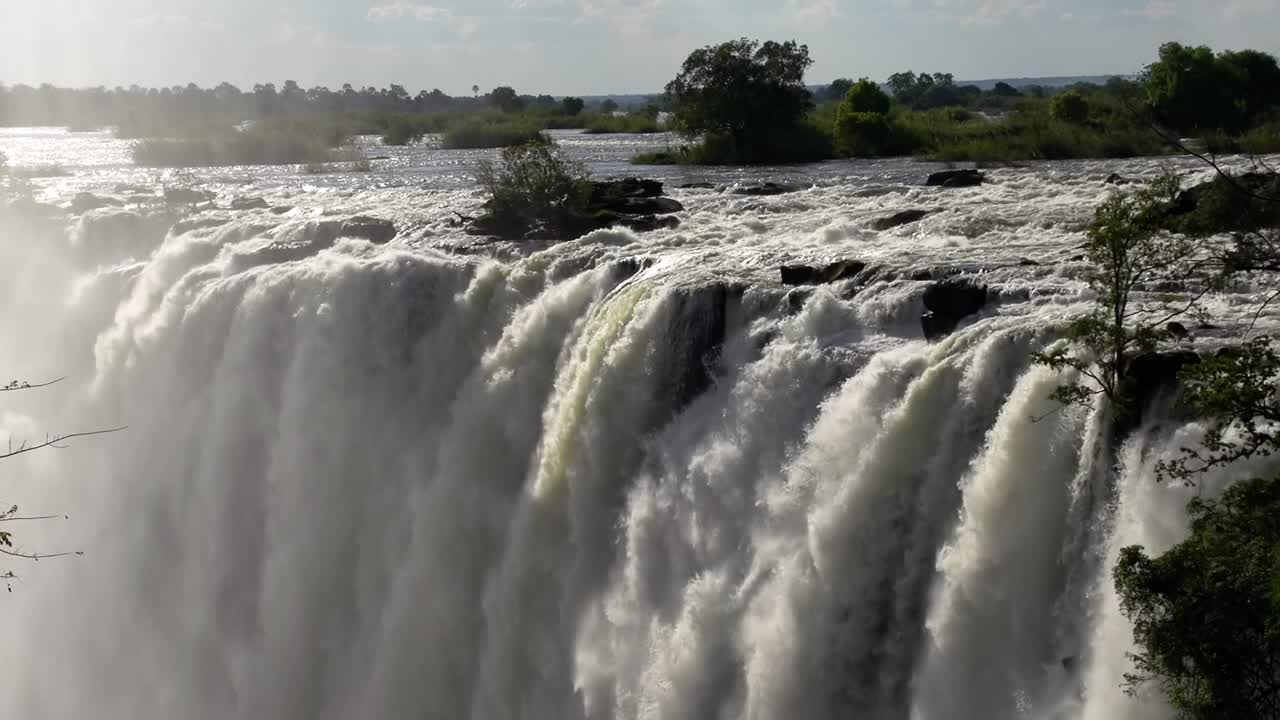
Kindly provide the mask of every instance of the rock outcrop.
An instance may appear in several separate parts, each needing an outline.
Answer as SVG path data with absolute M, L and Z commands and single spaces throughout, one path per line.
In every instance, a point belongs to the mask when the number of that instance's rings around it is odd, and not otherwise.
M 958 169 L 936 172 L 930 175 L 926 182 L 927 186 L 947 188 L 961 188 L 978 186 L 983 184 L 985 180 L 985 174 L 975 169 Z
M 780 268 L 781 281 L 784 285 L 793 286 L 801 286 L 827 284 L 855 278 L 866 269 L 866 263 L 855 260 L 841 260 L 823 266 L 801 265 L 788 265 Z
M 806 188 L 800 185 L 774 182 L 747 184 L 733 187 L 728 190 L 729 194 L 745 196 L 773 196 L 801 191 Z
M 921 209 L 908 209 L 872 221 L 871 228 L 877 231 L 885 231 L 897 227 L 913 223 L 918 221 L 929 215 L 933 211 Z
M 925 290 L 924 303 L 926 311 L 921 318 L 922 329 L 926 338 L 931 341 L 943 338 L 952 333 L 964 319 L 981 311 L 989 301 L 989 288 L 984 285 L 978 285 L 965 278 L 954 278 L 935 283 Z
M 551 207 L 531 213 L 532 217 L 499 215 L 490 208 L 485 214 L 467 220 L 468 234 L 495 237 L 506 240 L 566 240 L 575 238 L 593 231 L 615 227 L 626 227 L 638 233 L 678 227 L 680 220 L 673 215 L 684 210 L 682 203 L 663 195 L 663 183 L 654 180 L 628 178 L 620 180 L 590 182 L 588 198 L 581 207 Z

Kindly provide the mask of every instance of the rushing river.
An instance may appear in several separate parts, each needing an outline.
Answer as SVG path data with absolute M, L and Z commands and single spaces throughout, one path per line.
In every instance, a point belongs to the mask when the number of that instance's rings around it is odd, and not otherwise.
M 454 222 L 481 202 L 469 176 L 483 153 L 369 146 L 374 172 L 309 175 L 296 168 L 232 168 L 163 173 L 131 167 L 126 146 L 105 136 L 8 129 L 0 145 L 14 167 L 61 166 L 61 176 L 32 180 L 34 199 L 57 205 L 87 190 L 122 202 L 49 224 L 0 226 L 0 366 L 8 377 L 69 379 L 39 392 L 5 395 L 0 418 L 16 438 L 128 424 L 126 431 L 2 463 L 5 497 L 29 513 L 70 518 L 20 526 L 22 549 L 86 555 L 21 565 L 1 617 L 0 715 L 34 720 L 665 719 L 1155 720 L 1168 717 L 1158 700 L 1121 690 L 1131 639 L 1108 578 L 1119 548 L 1139 542 L 1158 552 L 1186 536 L 1185 501 L 1238 478 L 1250 468 L 1232 468 L 1194 488 L 1156 484 L 1153 467 L 1201 432 L 1156 413 L 1121 447 L 1109 447 L 1102 409 L 1057 411 L 1046 396 L 1062 378 L 1028 361 L 1088 299 L 1078 245 L 1110 172 L 1141 180 L 1169 168 L 1208 177 L 1186 161 L 1076 162 L 993 169 L 981 188 L 943 190 L 922 186 L 931 165 L 903 160 L 763 169 L 630 168 L 625 159 L 669 139 L 561 134 L 563 146 L 599 176 L 641 172 L 670 183 L 790 181 L 804 188 L 771 198 L 678 188 L 681 227 L 643 235 L 608 230 L 549 247 L 523 248 L 465 237 Z M 922 338 L 922 270 L 977 272 L 994 301 L 943 341 Z M 266 209 L 203 211 L 178 223 L 136 195 L 186 182 L 216 190 L 220 207 L 237 198 L 264 197 Z M 841 259 L 869 263 L 861 281 L 797 292 L 778 284 L 779 265 Z M 1247 287 L 1214 301 L 1211 344 L 1239 335 L 1262 295 Z M 385 246 L 334 235 L 334 223 L 358 214 L 394 221 L 399 235 Z M 906 208 L 932 211 L 920 222 L 877 233 L 871 221 Z

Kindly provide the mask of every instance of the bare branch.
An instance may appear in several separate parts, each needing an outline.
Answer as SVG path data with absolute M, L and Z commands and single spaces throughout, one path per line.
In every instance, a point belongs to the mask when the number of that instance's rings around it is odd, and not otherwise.
M 66 380 L 65 376 L 53 380 L 41 383 L 33 384 L 29 382 L 15 380 L 6 385 L 0 387 L 0 392 L 11 392 L 42 388 L 51 386 Z
M 61 444 L 67 441 L 82 438 L 108 434 L 117 433 L 127 429 L 127 425 L 116 428 L 105 430 L 76 433 L 49 437 L 42 443 L 35 445 L 20 444 L 15 450 L 10 443 L 10 449 L 4 453 L 0 453 L 0 461 L 46 448 L 65 449 L 67 445 Z

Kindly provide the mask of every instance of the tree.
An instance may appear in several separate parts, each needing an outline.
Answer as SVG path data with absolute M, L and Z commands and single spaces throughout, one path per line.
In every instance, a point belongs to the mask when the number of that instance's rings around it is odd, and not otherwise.
M 837 148 L 842 154 L 858 157 L 872 157 L 890 154 L 896 151 L 895 130 L 887 115 L 891 107 L 891 100 L 888 95 L 869 79 L 863 78 L 851 87 L 837 111 L 833 132 Z
M 767 155 L 769 146 L 781 134 L 792 134 L 812 107 L 811 96 L 804 84 L 804 74 L 812 63 L 807 46 L 793 42 L 763 42 L 745 38 L 695 50 L 685 61 L 679 74 L 665 88 L 673 114 L 673 126 L 688 136 L 718 136 L 727 140 L 732 152 L 746 159 Z
M 562 108 L 565 115 L 572 117 L 576 117 L 583 111 L 585 104 L 581 98 L 575 97 L 565 97 L 562 101 Z
M 1085 379 L 1058 387 L 1052 397 L 1065 405 L 1087 405 L 1098 394 L 1106 395 L 1121 415 L 1131 417 L 1142 409 L 1134 407 L 1124 382 L 1130 361 L 1136 354 L 1152 351 L 1167 334 L 1166 324 L 1191 311 L 1197 299 L 1212 287 L 1207 283 L 1191 301 L 1149 305 L 1134 302 L 1134 293 L 1146 284 L 1161 280 L 1187 281 L 1199 266 L 1193 261 L 1199 248 L 1191 238 L 1169 234 L 1164 225 L 1164 209 L 1179 196 L 1178 178 L 1168 175 L 1130 196 L 1116 195 L 1106 200 L 1097 210 L 1084 247 L 1090 265 L 1089 286 L 1096 293 L 1098 307 L 1092 312 L 1071 322 L 1066 330 L 1069 343 L 1035 355 L 1035 361 L 1058 370 L 1073 369 Z
M 1242 90 L 1239 77 L 1217 59 L 1208 46 L 1189 47 L 1176 43 L 1167 43 L 1159 49 L 1159 60 L 1148 67 L 1145 74 L 1145 81 L 1148 103 L 1159 120 L 1175 130 L 1186 133 L 1214 129 L 1239 129 L 1245 121 L 1245 116 L 1235 99 Z
M 994 96 L 1001 97 L 1021 97 L 1022 93 L 1016 88 L 1006 82 L 997 82 L 991 91 Z
M 482 161 L 476 176 L 478 184 L 489 195 L 487 225 L 500 236 L 507 229 L 533 227 L 541 225 L 557 227 L 566 223 L 569 217 L 583 209 L 590 197 L 591 188 L 585 167 L 569 159 L 552 140 L 543 139 L 521 145 L 505 148 L 498 163 Z
M 891 98 L 873 82 L 866 78 L 862 78 L 856 84 L 852 84 L 843 97 L 841 109 L 851 113 L 868 113 L 885 114 L 889 112 L 891 105 Z
M 826 90 L 825 99 L 829 101 L 842 101 L 854 85 L 854 81 L 847 78 L 841 78 L 833 81 Z
M 489 97 L 490 103 L 506 113 L 513 113 L 518 112 L 524 108 L 524 101 L 520 98 L 514 89 L 508 86 L 500 86 L 491 91 Z
M 1280 478 L 1247 480 L 1228 489 L 1219 502 L 1193 500 L 1188 508 L 1193 522 L 1190 538 L 1154 560 L 1139 547 L 1125 548 L 1113 573 L 1123 612 L 1132 620 L 1138 650 L 1133 656 L 1136 672 L 1125 675 L 1131 691 L 1146 682 L 1158 683 L 1180 717 L 1189 720 L 1217 720 L 1223 718 L 1280 719 Z
M 615 112 L 619 109 L 618 103 L 611 98 L 606 98 L 600 105 L 600 112 L 607 114 L 611 114 Z
M 1050 101 L 1050 115 L 1053 119 L 1063 122 L 1079 125 L 1086 123 L 1089 118 L 1090 109 L 1088 101 L 1081 93 L 1075 90 L 1071 90 L 1057 95 Z
M 477 98 L 479 97 L 480 88 L 477 84 L 472 86 L 473 96 Z

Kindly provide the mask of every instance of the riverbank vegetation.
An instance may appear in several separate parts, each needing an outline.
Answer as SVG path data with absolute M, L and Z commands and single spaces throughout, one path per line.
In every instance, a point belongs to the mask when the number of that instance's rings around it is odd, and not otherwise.
M 1112 78 L 1104 84 L 1081 84 L 1064 88 L 1016 87 L 1000 82 L 988 90 L 957 84 L 950 73 L 894 73 L 885 83 L 841 79 L 815 94 L 803 82 L 811 61 L 806 45 L 741 39 L 693 51 L 666 90 L 665 102 L 673 114 L 672 127 L 684 136 L 685 144 L 635 158 L 635 163 L 740 164 L 803 162 L 841 157 L 919 156 L 942 161 L 1008 161 L 1138 157 L 1177 152 L 1171 138 L 1198 138 L 1215 152 L 1280 152 L 1280 72 L 1274 57 L 1257 51 L 1215 53 L 1207 48 L 1189 48 L 1172 42 L 1161 47 L 1158 58 L 1138 79 Z
M 1066 342 L 1035 359 L 1050 368 L 1073 371 L 1080 380 L 1060 386 L 1053 396 L 1065 405 L 1105 404 L 1114 442 L 1138 427 L 1159 395 L 1176 394 L 1172 411 L 1199 423 L 1204 435 L 1156 465 L 1158 481 L 1199 485 L 1211 470 L 1231 483 L 1218 500 L 1200 496 L 1189 504 L 1190 537 L 1160 555 L 1138 546 L 1123 549 L 1112 574 L 1122 611 L 1132 622 L 1136 648 L 1125 681 L 1131 692 L 1154 686 L 1167 698 L 1177 718 L 1204 720 L 1229 717 L 1280 718 L 1280 687 L 1275 670 L 1280 648 L 1280 477 L 1274 463 L 1260 462 L 1280 454 L 1280 353 L 1274 335 L 1256 325 L 1277 294 L 1269 292 L 1253 311 L 1254 322 L 1231 330 L 1232 344 L 1210 352 L 1188 342 L 1188 335 L 1211 330 L 1224 319 L 1212 317 L 1216 295 L 1242 283 L 1273 289 L 1280 266 L 1280 175 L 1260 160 L 1252 172 L 1233 175 L 1221 170 L 1212 157 L 1200 156 L 1219 172 L 1214 181 L 1185 189 L 1175 175 L 1161 178 L 1130 194 L 1111 197 L 1098 208 L 1085 243 L 1096 307 L 1066 327 Z M 1185 132 L 1198 127 L 1249 126 L 1238 107 L 1218 116 L 1212 108 L 1174 105 L 1163 112 L 1164 122 Z M 1242 461 L 1253 461 L 1256 472 L 1245 471 Z

